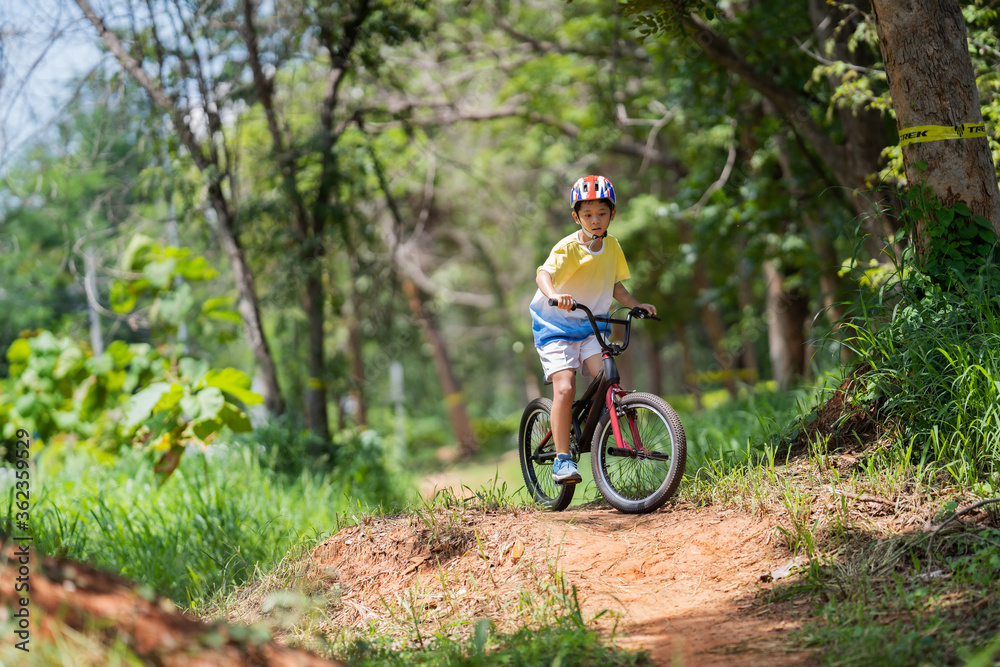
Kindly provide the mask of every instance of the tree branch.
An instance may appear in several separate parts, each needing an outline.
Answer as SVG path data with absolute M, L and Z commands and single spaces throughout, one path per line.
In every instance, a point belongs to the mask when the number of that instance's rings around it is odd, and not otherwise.
M 842 185 L 853 188 L 856 184 L 844 183 L 845 161 L 843 153 L 833 142 L 820 125 L 814 121 L 808 109 L 801 101 L 795 91 L 756 71 L 742 55 L 721 35 L 714 31 L 697 16 L 691 15 L 685 19 L 685 24 L 695 32 L 693 39 L 706 55 L 729 71 L 737 75 L 748 85 L 762 94 L 771 101 L 784 119 L 795 127 L 835 174 Z
M 171 97 L 161 86 L 154 83 L 138 61 L 129 54 L 115 33 L 106 27 L 101 17 L 96 14 L 87 0 L 74 0 L 95 28 L 105 45 L 122 66 L 149 95 L 158 106 L 168 111 L 184 144 L 192 154 L 192 158 L 200 169 L 207 169 L 210 163 L 204 154 L 204 150 L 183 119 L 182 111 Z

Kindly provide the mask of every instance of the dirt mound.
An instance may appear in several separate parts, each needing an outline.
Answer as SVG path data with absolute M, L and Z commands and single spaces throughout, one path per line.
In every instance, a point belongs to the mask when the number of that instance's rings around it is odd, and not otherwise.
M 657 664 L 712 665 L 800 665 L 814 662 L 809 654 L 784 651 L 782 637 L 796 622 L 754 604 L 755 595 L 768 586 L 760 577 L 790 560 L 788 553 L 773 539 L 773 525 L 737 511 L 672 504 L 652 515 L 630 516 L 595 504 L 556 514 L 530 511 L 486 513 L 480 511 L 436 508 L 414 516 L 381 518 L 340 531 L 311 552 L 309 571 L 312 578 L 340 591 L 342 606 L 333 624 L 360 627 L 373 625 L 388 633 L 408 631 L 396 610 L 406 609 L 428 636 L 461 618 L 490 617 L 500 630 L 512 630 L 555 610 L 532 608 L 532 598 L 540 600 L 557 585 L 561 571 L 566 588 L 575 586 L 585 615 L 608 609 L 616 617 L 604 620 L 608 629 L 616 622 L 619 641 L 630 648 L 647 648 Z
M 815 662 L 808 653 L 788 652 L 785 633 L 797 623 L 784 605 L 780 614 L 755 599 L 772 585 L 760 578 L 791 560 L 786 548 L 775 539 L 775 524 L 739 511 L 674 503 L 651 515 L 629 516 L 595 503 L 559 513 L 518 510 L 489 511 L 461 506 L 424 508 L 403 516 L 372 518 L 339 531 L 310 552 L 290 559 L 269 580 L 248 586 L 225 613 L 240 625 L 200 621 L 180 613 L 172 603 L 89 566 L 31 554 L 31 646 L 81 646 L 81 636 L 95 649 L 119 644 L 144 662 L 166 665 L 338 665 L 276 642 L 266 633 L 245 627 L 260 620 L 282 641 L 309 646 L 310 638 L 288 627 L 288 637 L 276 619 L 282 591 L 296 590 L 325 607 L 308 635 L 331 638 L 351 627 L 397 638 L 400 646 L 435 634 L 471 632 L 475 620 L 488 617 L 502 634 L 543 625 L 576 608 L 628 648 L 648 650 L 658 665 L 803 665 Z M 19 566 L 13 546 L 4 549 L 3 581 L 14 581 Z M 13 586 L 0 587 L 0 611 L 18 609 Z M 89 659 L 78 664 L 102 664 Z
M 122 578 L 102 572 L 84 564 L 39 555 L 32 550 L 25 555 L 11 544 L 2 547 L 2 569 L 0 573 L 0 612 L 16 613 L 21 609 L 19 596 L 30 595 L 27 653 L 15 650 L 16 664 L 59 664 L 102 664 L 99 647 L 123 646 L 144 663 L 173 667 L 222 667 L 252 664 L 264 667 L 311 667 L 343 665 L 273 642 L 266 636 L 247 628 L 220 623 L 205 623 L 185 616 L 167 599 L 143 591 Z M 25 559 L 30 570 L 25 579 L 31 589 L 26 592 L 16 592 L 13 584 Z M 40 650 L 42 644 L 59 655 L 46 655 Z

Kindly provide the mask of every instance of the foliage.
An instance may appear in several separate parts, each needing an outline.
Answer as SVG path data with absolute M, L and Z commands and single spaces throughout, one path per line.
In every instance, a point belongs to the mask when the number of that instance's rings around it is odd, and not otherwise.
M 12 377 L 0 403 L 0 428 L 5 441 L 10 441 L 15 430 L 22 428 L 28 431 L 39 445 L 65 440 L 89 440 L 112 450 L 124 442 L 117 428 L 122 406 L 130 395 L 162 372 L 164 361 L 148 344 L 114 341 L 102 354 L 96 355 L 67 336 L 57 337 L 49 331 L 39 330 L 13 341 L 6 353 Z
M 990 221 L 980 215 L 974 215 L 966 204 L 959 202 L 946 208 L 926 185 L 919 184 L 911 187 L 902 194 L 905 228 L 908 233 L 918 228 L 922 230 L 919 236 L 920 246 L 912 259 L 915 268 L 937 283 L 945 286 L 974 277 L 982 271 L 989 282 L 1000 281 L 1000 274 L 996 273 L 997 263 L 995 256 L 998 238 Z
M 638 32 L 643 39 L 657 33 L 670 36 L 685 35 L 687 26 L 686 19 L 692 13 L 704 15 L 709 20 L 714 19 L 716 2 L 705 0 L 620 0 L 618 8 L 631 18 L 638 26 Z
M 136 234 L 129 241 L 119 261 L 119 268 L 124 278 L 114 281 L 111 287 L 109 297 L 112 309 L 119 314 L 133 313 L 139 304 L 143 303 L 143 311 L 148 313 L 149 326 L 154 339 L 165 341 L 167 336 L 174 336 L 182 325 L 192 321 L 192 311 L 197 304 L 191 284 L 213 280 L 220 276 L 203 255 L 195 254 L 188 248 L 160 244 L 144 234 Z M 229 306 L 231 300 L 224 298 L 213 298 L 203 301 L 199 314 L 211 320 L 236 325 L 240 323 L 239 317 Z
M 933 554 L 926 552 L 926 536 L 903 535 L 884 540 L 869 540 L 841 557 L 814 562 L 800 582 L 794 582 L 779 594 L 784 597 L 803 596 L 812 604 L 812 617 L 797 634 L 806 646 L 822 647 L 826 664 L 883 664 L 887 665 L 940 664 L 991 664 L 997 653 L 996 630 L 998 626 L 996 578 L 1000 570 L 995 528 L 953 534 L 944 550 Z M 933 626 L 933 636 L 926 631 Z
M 0 425 L 5 433 L 23 427 L 43 442 L 63 435 L 92 441 L 113 450 L 124 443 L 139 440 L 160 455 L 157 471 L 163 480 L 174 471 L 188 443 L 209 444 L 224 428 L 231 432 L 251 431 L 251 424 L 240 406 L 261 403 L 261 397 L 250 389 L 250 379 L 236 368 L 211 369 L 207 360 L 180 356 L 175 345 L 168 358 L 147 343 L 130 344 L 115 340 L 99 356 L 65 336 L 59 339 L 46 330 L 14 341 L 6 353 L 11 372 L 11 403 L 0 404 Z M 142 300 L 151 300 L 149 315 L 152 336 L 172 336 L 181 324 L 190 320 L 195 301 L 189 282 L 209 280 L 217 275 L 202 258 L 184 249 L 156 244 L 146 236 L 135 235 L 122 258 L 122 272 L 131 278 L 117 282 L 111 290 L 113 304 L 118 312 L 129 312 Z M 226 318 L 228 311 L 215 304 L 201 314 Z
M 917 444 L 909 450 L 922 471 L 943 470 L 960 483 L 970 486 L 997 473 L 1000 434 L 996 428 L 1000 414 L 1000 316 L 993 267 L 988 265 L 975 274 L 954 274 L 946 287 L 913 269 L 903 279 L 876 292 L 863 320 L 850 325 L 852 333 L 846 342 L 858 356 L 856 409 L 874 412 L 899 432 L 899 443 Z
M 165 365 L 161 367 L 162 373 L 147 386 L 130 397 L 123 407 L 122 430 L 127 437 L 143 441 L 151 451 L 160 453 L 155 470 L 161 480 L 169 477 L 179 464 L 182 455 L 190 444 L 209 445 L 224 428 L 233 433 L 241 433 L 253 430 L 250 421 L 239 405 L 261 403 L 263 399 L 256 393 L 249 390 L 250 380 L 243 372 L 233 368 L 211 369 L 206 361 L 183 356 L 178 362 L 176 369 Z

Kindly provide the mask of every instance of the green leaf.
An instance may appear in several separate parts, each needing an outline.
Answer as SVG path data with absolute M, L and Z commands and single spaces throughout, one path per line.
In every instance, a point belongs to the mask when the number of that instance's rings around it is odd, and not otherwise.
M 190 395 L 180 383 L 172 383 L 169 389 L 154 406 L 153 412 L 158 413 L 172 410 L 185 397 Z
M 112 285 L 110 292 L 110 301 L 112 309 L 115 313 L 121 314 L 131 312 L 135 307 L 137 302 L 134 290 L 126 283 L 116 281 Z
M 242 321 L 238 313 L 232 309 L 232 299 L 228 298 L 213 298 L 205 301 L 201 308 L 202 313 L 208 317 L 222 321 L 230 322 L 239 325 Z
M 208 387 L 198 392 L 196 396 L 201 408 L 199 415 L 201 419 L 212 419 L 216 418 L 226 402 L 222 393 L 217 387 Z
M 140 424 L 148 419 L 152 413 L 154 407 L 171 388 L 171 384 L 164 382 L 156 382 L 134 395 L 127 401 L 124 407 L 124 415 L 121 425 L 126 432 L 130 432 Z
M 225 425 L 235 432 L 242 433 L 249 432 L 253 430 L 252 424 L 246 414 L 241 410 L 230 403 L 226 403 L 220 412 L 219 417 Z
M 202 419 L 192 423 L 191 428 L 194 435 L 201 440 L 206 441 L 213 435 L 217 433 L 221 430 L 223 423 L 218 419 Z
M 175 290 L 161 294 L 157 299 L 153 310 L 156 320 L 177 327 L 187 319 L 188 314 L 195 305 L 195 301 L 190 284 L 182 283 Z
M 7 351 L 7 359 L 9 363 L 16 364 L 25 363 L 31 357 L 32 349 L 28 339 L 20 338 L 12 342 Z
M 986 229 L 993 230 L 993 225 L 988 219 L 981 215 L 972 216 L 972 221 L 976 224 Z
M 954 211 L 960 215 L 967 218 L 971 216 L 972 213 L 968 206 L 963 202 L 957 202 L 953 207 Z
M 183 357 L 178 361 L 178 366 L 181 374 L 187 381 L 190 386 L 194 389 L 200 388 L 210 371 L 207 360 L 190 357 Z
M 131 238 L 122 256 L 121 265 L 124 270 L 129 271 L 133 271 L 140 268 L 140 255 L 152 249 L 156 246 L 151 238 L 142 234 L 137 234 Z
M 177 265 L 176 272 L 184 278 L 193 281 L 202 281 L 209 280 L 218 276 L 218 272 L 210 266 L 203 256 L 198 255 L 184 259 Z
M 204 376 L 204 383 L 208 386 L 217 387 L 245 404 L 259 404 L 263 402 L 263 397 L 259 394 L 249 390 L 251 383 L 250 378 L 237 369 L 229 367 L 221 370 L 212 369 Z
M 151 262 L 143 268 L 143 273 L 148 279 L 152 286 L 159 289 L 167 289 L 171 284 L 177 265 L 177 261 L 173 258 L 168 258 Z
M 937 210 L 937 217 L 938 221 L 942 226 L 946 227 L 953 221 L 955 213 L 954 209 L 945 208 Z
M 56 365 L 53 375 L 54 378 L 61 379 L 68 377 L 84 367 L 85 358 L 82 350 L 74 345 L 63 350 L 59 356 Z

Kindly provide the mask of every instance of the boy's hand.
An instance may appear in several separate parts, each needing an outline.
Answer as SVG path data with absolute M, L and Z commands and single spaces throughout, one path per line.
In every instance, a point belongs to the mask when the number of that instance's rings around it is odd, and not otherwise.
M 570 311 L 574 302 L 572 295 L 566 294 L 552 294 L 549 298 L 559 302 L 555 305 L 560 309 Z
M 652 304 L 644 303 L 640 303 L 637 307 L 646 311 L 650 315 L 655 317 L 657 314 L 656 308 Z

